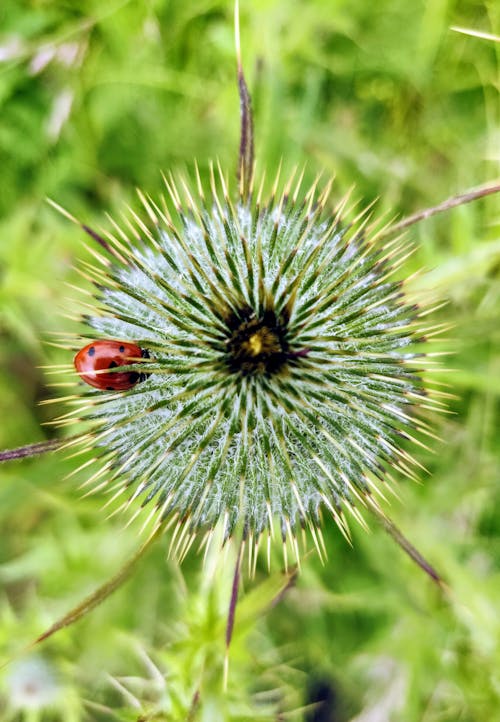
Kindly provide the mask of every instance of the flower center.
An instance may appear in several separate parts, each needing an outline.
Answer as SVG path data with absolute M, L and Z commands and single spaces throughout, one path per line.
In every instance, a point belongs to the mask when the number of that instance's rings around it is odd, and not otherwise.
M 227 343 L 227 362 L 231 371 L 247 375 L 272 374 L 280 370 L 289 358 L 289 345 L 286 339 L 286 325 L 278 320 L 274 311 L 267 311 L 259 318 L 252 312 L 248 310 L 239 315 L 231 317 L 228 321 L 228 326 L 230 334 Z

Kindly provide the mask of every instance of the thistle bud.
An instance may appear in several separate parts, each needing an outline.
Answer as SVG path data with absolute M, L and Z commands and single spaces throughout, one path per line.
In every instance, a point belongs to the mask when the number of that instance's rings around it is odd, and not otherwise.
M 370 225 L 368 211 L 344 219 L 345 200 L 334 209 L 330 199 L 330 187 L 302 189 L 302 177 L 276 180 L 269 199 L 252 183 L 233 194 L 222 172 L 212 171 L 210 189 L 205 191 L 197 174 L 196 183 L 167 179 L 167 198 L 157 202 L 140 194 L 145 213 L 130 216 L 127 232 L 119 226 L 100 241 L 107 250 L 99 268 L 88 270 L 98 286 L 98 311 L 85 318 L 95 338 L 118 339 L 145 352 L 107 371 L 106 379 L 134 374 L 129 390 L 107 381 L 110 391 L 86 390 L 82 401 L 92 429 L 90 444 L 99 450 L 100 469 L 91 477 L 99 488 L 108 484 L 115 496 L 126 495 L 124 507 L 133 502 L 159 524 L 174 525 L 175 549 L 181 556 L 198 535 L 208 541 L 217 527 L 224 541 L 236 535 L 256 548 L 262 536 L 280 535 L 298 553 L 297 534 L 307 528 L 321 554 L 320 518 L 324 508 L 347 536 L 346 511 L 362 522 L 359 507 L 378 508 L 377 496 L 383 496 L 392 468 L 411 476 L 412 457 L 400 444 L 427 430 L 420 411 L 429 404 L 422 382 L 422 326 L 419 308 L 409 301 L 395 273 L 408 250 L 405 241 L 379 242 L 375 223 Z

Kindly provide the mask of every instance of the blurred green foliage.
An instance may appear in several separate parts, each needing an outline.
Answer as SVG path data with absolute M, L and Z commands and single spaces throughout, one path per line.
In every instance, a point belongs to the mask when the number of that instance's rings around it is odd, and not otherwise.
M 210 586 L 194 553 L 180 570 L 165 560 L 166 546 L 160 542 L 129 583 L 92 614 L 52 639 L 39 651 L 54 672 L 60 694 L 46 709 L 13 709 L 12 675 L 5 673 L 0 706 L 3 720 L 181 720 L 191 711 L 193 720 L 297 719 L 306 722 L 481 722 L 500 718 L 500 466 L 499 462 L 500 328 L 500 206 L 493 197 L 421 223 L 409 231 L 419 247 L 408 265 L 409 273 L 422 265 L 429 271 L 417 281 L 422 292 L 433 288 L 450 303 L 439 315 L 454 325 L 452 371 L 441 376 L 458 395 L 438 427 L 444 443 L 432 443 L 435 453 L 418 453 L 431 474 L 421 487 L 401 482 L 403 504 L 393 503 L 391 514 L 407 535 L 440 570 L 452 590 L 447 604 L 378 527 L 369 536 L 355 529 L 353 550 L 326 522 L 327 566 L 308 556 L 295 587 L 270 610 L 282 578 L 276 572 L 268 582 L 263 568 L 238 607 L 227 695 L 223 695 L 220 677 L 232 560 Z M 190 170 L 196 157 L 205 176 L 210 159 L 218 158 L 231 173 L 235 169 L 239 127 L 231 3 L 214 0 L 128 0 L 112 1 L 2 0 L 0 14 L 0 447 L 15 446 L 51 436 L 51 413 L 37 401 L 64 393 L 39 366 L 70 362 L 68 352 L 45 344 L 52 332 L 70 329 L 67 282 L 80 284 L 72 263 L 88 255 L 81 232 L 45 204 L 48 195 L 92 227 L 106 226 L 105 213 L 119 214 L 138 186 L 154 194 L 161 189 L 160 170 Z M 368 202 L 379 196 L 379 210 L 404 215 L 498 176 L 500 140 L 499 73 L 500 44 L 451 32 L 452 25 L 500 33 L 500 5 L 474 0 L 384 0 L 373 4 L 358 0 L 255 0 L 241 4 L 244 63 L 254 100 L 258 165 L 273 174 L 281 158 L 286 169 L 305 163 L 310 180 L 321 170 L 336 174 L 338 197 L 355 183 L 357 196 Z M 136 529 L 101 512 L 102 498 L 80 496 L 85 473 L 64 480 L 77 462 L 59 455 L 2 466 L 0 480 L 0 577 L 2 584 L 0 638 L 8 658 L 118 569 L 137 546 Z M 193 705 L 193 695 L 200 682 L 200 702 Z

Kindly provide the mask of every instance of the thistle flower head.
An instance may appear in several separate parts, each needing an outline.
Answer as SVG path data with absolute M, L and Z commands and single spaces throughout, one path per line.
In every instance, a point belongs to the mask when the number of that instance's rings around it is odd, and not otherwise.
M 401 438 L 418 442 L 418 433 L 429 433 L 420 411 L 429 406 L 422 380 L 420 343 L 424 340 L 420 309 L 409 301 L 396 274 L 409 249 L 397 238 L 369 222 L 369 208 L 354 218 L 346 211 L 347 197 L 334 208 L 330 199 L 331 183 L 303 188 L 303 173 L 281 182 L 279 170 L 269 197 L 264 195 L 264 179 L 256 185 L 251 100 L 241 64 L 238 8 L 235 2 L 235 30 L 241 125 L 237 190 L 232 190 L 221 169 L 211 168 L 209 188 L 204 188 L 197 166 L 195 180 L 165 178 L 167 194 L 157 202 L 139 192 L 142 208 L 103 236 L 82 225 L 83 229 L 105 249 L 84 272 L 98 287 L 98 302 L 84 318 L 95 340 L 79 351 L 74 362 L 81 379 L 91 386 L 78 398 L 92 431 L 75 440 L 98 452 L 98 468 L 86 483 L 97 490 L 107 486 L 112 500 L 125 494 L 124 508 L 135 502 L 137 515 L 145 506 L 146 521 L 155 520 L 154 533 L 175 524 L 171 545 L 181 558 L 200 533 L 207 548 L 217 528 L 224 542 L 233 536 L 248 544 L 253 560 L 263 534 L 281 536 L 287 564 L 287 539 L 299 560 L 297 532 L 309 529 L 318 552 L 322 555 L 321 516 L 325 508 L 348 537 L 346 509 L 364 525 L 359 506 L 369 507 L 408 554 L 436 580 L 440 578 L 382 513 L 376 498 L 390 482 L 389 469 L 396 468 L 411 477 L 414 460 L 400 445 Z M 62 417 L 63 423 L 74 420 L 72 412 Z M 239 575 L 240 548 L 235 578 Z
M 97 488 L 108 485 L 116 496 L 126 492 L 125 507 L 133 500 L 162 523 L 177 523 L 178 549 L 183 553 L 199 532 L 211 532 L 222 524 L 223 539 L 238 534 L 256 545 L 263 534 L 278 531 L 296 547 L 297 532 L 308 527 L 317 546 L 322 507 L 327 510 L 347 535 L 346 508 L 359 520 L 359 505 L 377 506 L 373 496 L 382 493 L 390 466 L 410 474 L 411 456 L 400 448 L 400 438 L 413 438 L 412 429 L 425 427 L 418 419 L 419 405 L 425 395 L 418 367 L 422 355 L 413 345 L 423 340 L 416 307 L 408 302 L 394 273 L 407 248 L 395 242 L 382 244 L 364 212 L 349 222 L 343 221 L 343 205 L 330 211 L 330 186 L 302 191 L 302 178 L 276 183 L 269 199 L 263 202 L 262 188 L 232 197 L 223 174 L 212 172 L 210 190 L 205 193 L 197 173 L 196 193 L 187 181 L 166 180 L 169 202 L 157 202 L 140 194 L 145 213 L 130 215 L 125 229 L 118 226 L 101 241 L 108 252 L 98 267 L 87 271 L 98 285 L 99 311 L 85 318 L 95 338 L 128 340 L 148 352 L 145 358 L 130 359 L 115 372 L 140 372 L 142 380 L 127 391 L 103 392 L 87 387 L 82 400 L 92 423 L 91 445 L 100 449 L 99 470 L 91 477 Z

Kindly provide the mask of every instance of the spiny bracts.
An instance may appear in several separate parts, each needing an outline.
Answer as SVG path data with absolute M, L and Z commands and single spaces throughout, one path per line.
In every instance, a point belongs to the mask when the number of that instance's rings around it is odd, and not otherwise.
M 212 170 L 209 190 L 205 193 L 197 171 L 195 183 L 166 179 L 168 196 L 158 203 L 140 193 L 144 214 L 129 213 L 127 224 L 105 235 L 106 254 L 96 254 L 100 266 L 86 266 L 85 273 L 98 287 L 99 310 L 84 317 L 94 338 L 124 340 L 148 352 L 115 371 L 129 371 L 142 380 L 127 391 L 103 392 L 81 386 L 79 399 L 92 432 L 83 436 L 83 444 L 98 451 L 98 468 L 89 481 L 97 490 L 107 486 L 114 498 L 125 494 L 124 506 L 134 503 L 158 524 L 173 525 L 176 552 L 182 557 L 197 536 L 208 543 L 217 527 L 223 540 L 236 535 L 256 549 L 264 533 L 270 540 L 277 532 L 298 553 L 298 533 L 308 529 L 321 555 L 321 509 L 329 511 L 345 536 L 349 534 L 345 510 L 363 523 L 359 507 L 379 508 L 376 498 L 391 488 L 391 468 L 412 478 L 415 461 L 406 449 L 408 440 L 421 443 L 422 434 L 431 434 L 425 419 L 426 409 L 440 403 L 428 395 L 422 379 L 425 311 L 408 300 L 397 272 L 410 250 L 404 239 L 382 240 L 385 231 L 370 221 L 369 209 L 347 222 L 346 199 L 329 212 L 331 184 L 302 191 L 302 177 L 295 174 L 283 184 L 277 178 L 269 199 L 264 200 L 263 185 L 233 199 L 223 174 Z

